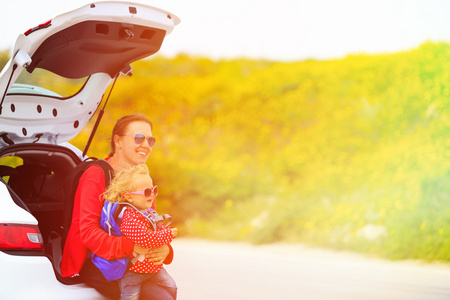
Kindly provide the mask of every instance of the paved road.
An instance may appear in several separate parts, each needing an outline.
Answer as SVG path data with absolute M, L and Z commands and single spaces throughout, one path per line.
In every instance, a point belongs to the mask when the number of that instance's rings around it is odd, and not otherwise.
M 450 266 L 428 265 L 411 262 L 391 262 L 375 259 L 370 259 L 359 255 L 308 248 L 301 245 L 278 245 L 254 246 L 236 243 L 209 242 L 200 240 L 176 239 L 173 243 L 175 254 L 174 263 L 166 268 L 176 281 L 179 289 L 178 300 L 263 300 L 267 299 L 342 300 L 446 300 L 450 299 Z

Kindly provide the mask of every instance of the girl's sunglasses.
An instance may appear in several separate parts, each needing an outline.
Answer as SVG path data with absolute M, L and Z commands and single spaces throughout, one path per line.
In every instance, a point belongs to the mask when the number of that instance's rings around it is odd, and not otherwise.
M 153 194 L 156 197 L 158 194 L 158 189 L 157 185 L 156 185 L 151 188 L 149 187 L 144 188 L 143 191 L 134 191 L 129 193 L 133 194 L 137 194 L 142 195 L 146 198 L 150 198 Z
M 152 147 L 155 145 L 156 141 L 155 137 L 151 136 L 146 137 L 144 134 L 141 134 L 139 133 L 134 135 L 134 139 L 136 144 L 142 144 L 147 139 L 149 146 Z M 133 136 L 131 135 L 124 135 L 127 136 Z

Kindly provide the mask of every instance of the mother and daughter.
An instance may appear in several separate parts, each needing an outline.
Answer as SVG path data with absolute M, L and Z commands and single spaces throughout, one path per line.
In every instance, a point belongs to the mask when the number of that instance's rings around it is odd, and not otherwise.
M 143 299 L 174 300 L 178 294 L 175 282 L 165 270 L 162 264 L 170 264 L 173 259 L 173 250 L 169 243 L 176 237 L 177 230 L 163 225 L 156 231 L 150 231 L 152 224 L 133 208 L 128 208 L 125 212 L 121 226 L 122 236 L 109 235 L 100 225 L 101 214 L 104 200 L 115 202 L 124 201 L 131 203 L 141 211 L 155 208 L 155 201 L 157 190 L 145 165 L 155 143 L 155 139 L 152 135 L 153 124 L 142 113 L 124 116 L 115 123 L 111 138 L 111 152 L 107 160 L 112 167 L 116 175 L 105 193 L 105 178 L 102 169 L 96 165 L 90 166 L 80 178 L 74 201 L 74 207 L 71 226 L 65 244 L 61 265 L 62 277 L 79 276 L 88 284 L 104 295 L 112 299 Z M 145 258 L 130 266 L 123 278 L 113 281 L 108 281 L 99 269 L 94 264 L 91 258 L 92 254 L 109 260 L 140 256 Z

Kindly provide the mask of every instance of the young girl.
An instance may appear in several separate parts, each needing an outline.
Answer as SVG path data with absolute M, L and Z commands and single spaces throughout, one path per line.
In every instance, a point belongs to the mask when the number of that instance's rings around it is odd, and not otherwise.
M 104 194 L 104 200 L 112 202 L 120 202 L 125 201 L 131 204 L 142 212 L 147 213 L 152 216 L 151 212 L 156 208 L 155 201 L 158 191 L 157 186 L 154 186 L 147 167 L 144 163 L 124 170 L 117 174 Z M 175 282 L 166 271 L 161 264 L 154 264 L 144 257 L 138 257 L 137 260 L 134 254 L 129 261 L 136 261 L 126 272 L 122 279 L 118 280 L 121 294 L 120 300 L 139 299 L 140 293 L 140 286 L 145 281 L 150 281 L 158 285 L 163 287 L 170 292 L 175 300 L 177 288 Z M 164 224 L 159 223 L 155 231 L 153 226 L 148 219 L 139 212 L 133 208 L 130 207 L 125 210 L 120 228 L 121 233 L 142 248 L 153 248 L 170 243 L 177 235 L 177 228 L 167 228 Z

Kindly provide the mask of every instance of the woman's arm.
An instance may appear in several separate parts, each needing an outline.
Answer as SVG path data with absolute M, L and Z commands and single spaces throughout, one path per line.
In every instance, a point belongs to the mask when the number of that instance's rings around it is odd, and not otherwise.
M 93 166 L 88 168 L 82 176 L 78 187 L 76 197 L 80 197 L 80 232 L 82 241 L 86 247 L 97 255 L 106 259 L 112 259 L 125 257 L 133 254 L 134 242 L 123 236 L 120 237 L 112 235 L 111 236 L 100 227 L 100 223 L 101 211 L 103 206 L 103 202 L 100 196 L 105 190 L 105 181 L 103 172 L 99 166 Z

